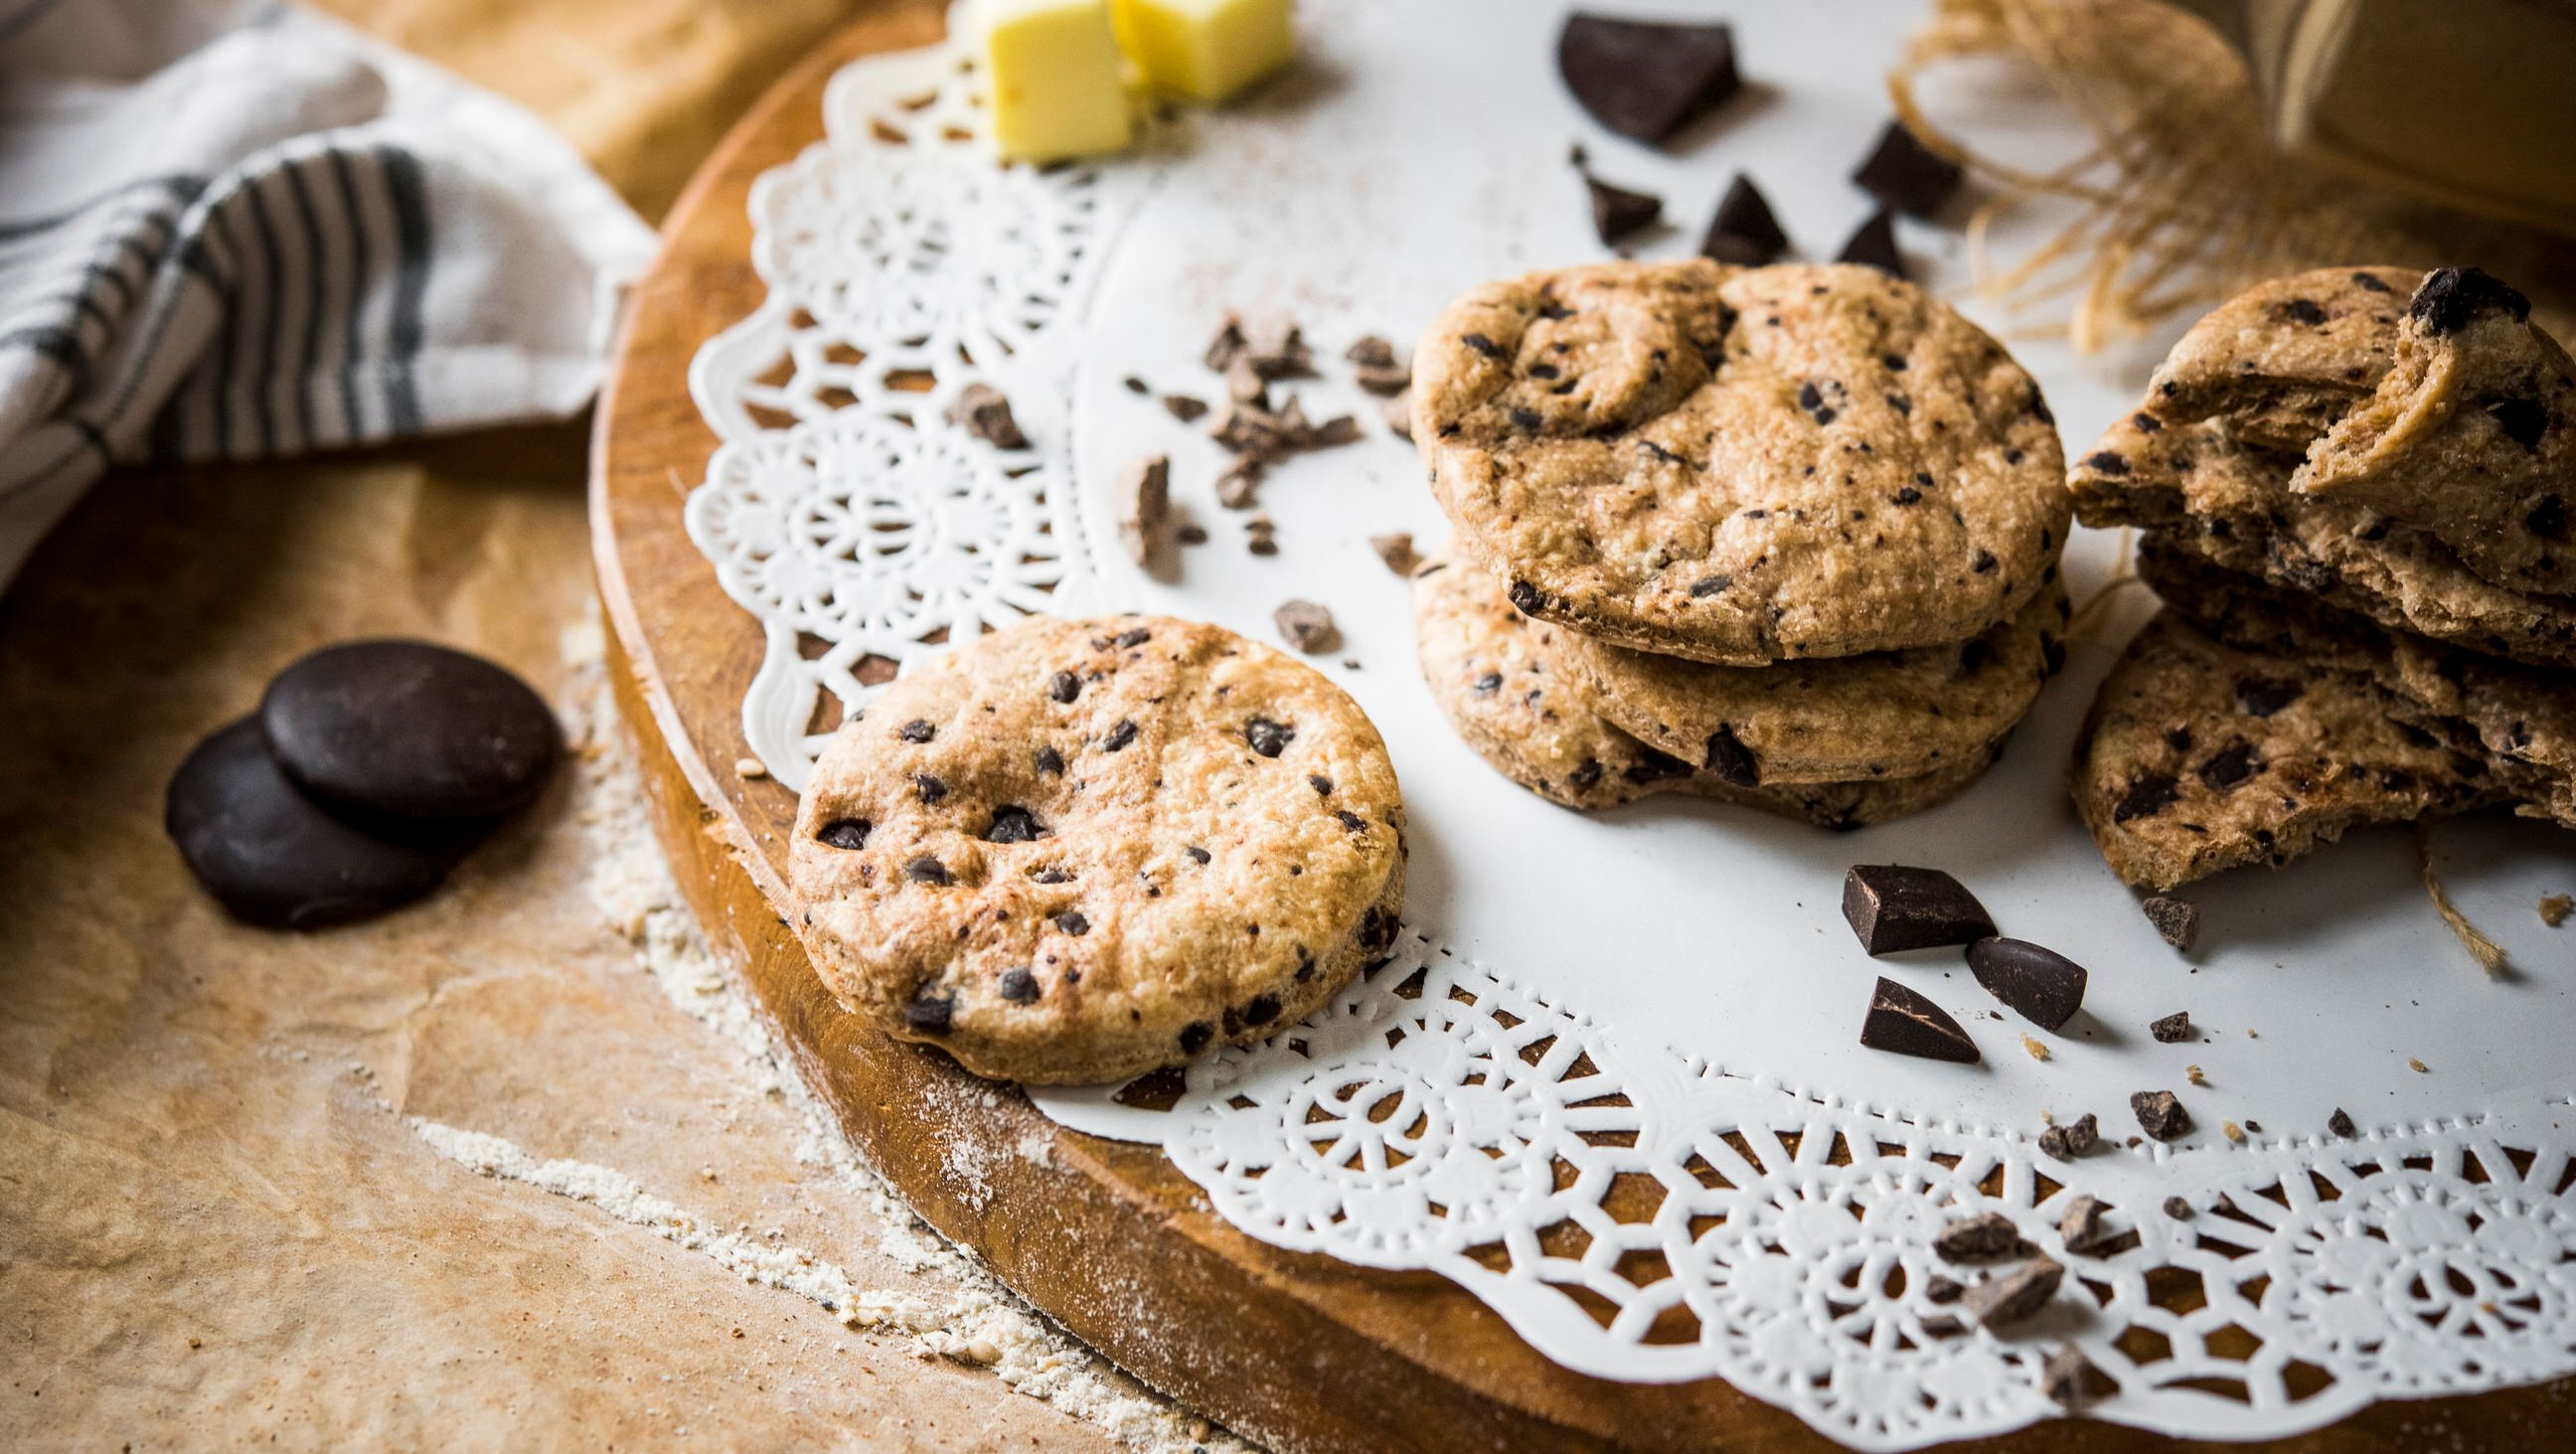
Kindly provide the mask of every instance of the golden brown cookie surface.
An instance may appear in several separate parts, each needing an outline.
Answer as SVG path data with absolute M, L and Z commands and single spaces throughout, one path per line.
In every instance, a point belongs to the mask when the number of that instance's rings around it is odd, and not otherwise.
M 1869 268 L 1833 265 L 1740 269 L 1694 261 L 1583 266 L 1482 285 L 1451 306 L 1425 335 L 1415 359 L 1416 439 L 1465 552 L 1499 574 L 1523 612 L 1629 648 L 1738 665 L 1960 642 L 2011 616 L 2036 590 L 2063 543 L 2069 516 L 2058 437 L 2035 383 L 1995 342 L 1919 289 Z
M 804 908 L 803 936 L 829 989 L 892 1035 L 943 1046 L 978 1074 L 1047 1083 L 1117 1080 L 1263 1034 L 1306 1015 L 1392 940 L 1402 887 L 1402 803 L 1383 741 L 1354 701 L 1311 668 L 1217 627 L 1159 617 L 1031 619 L 901 677 L 827 748 L 800 811 L 790 873 Z

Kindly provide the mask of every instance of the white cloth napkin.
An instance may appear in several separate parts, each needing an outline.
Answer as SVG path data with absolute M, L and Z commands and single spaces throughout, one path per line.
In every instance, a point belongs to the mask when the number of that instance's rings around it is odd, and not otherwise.
M 291 6 L 230 0 L 0 0 L 0 588 L 82 489 L 112 462 L 270 456 L 577 410 L 598 386 L 620 287 L 643 271 L 653 233 L 534 115 L 332 20 Z

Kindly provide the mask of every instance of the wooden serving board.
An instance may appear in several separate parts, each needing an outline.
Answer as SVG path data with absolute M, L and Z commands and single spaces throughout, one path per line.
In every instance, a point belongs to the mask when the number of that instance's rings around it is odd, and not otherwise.
M 1435 1275 L 1376 1272 L 1256 1243 L 1225 1222 L 1157 1149 L 1069 1132 L 1035 1111 L 1015 1087 L 976 1080 L 938 1052 L 894 1041 L 857 1023 L 826 995 L 787 924 L 786 851 L 797 803 L 785 787 L 735 770 L 748 754 L 738 710 L 763 653 L 759 625 L 728 598 L 682 526 L 682 506 L 717 443 L 688 395 L 686 369 L 703 341 L 756 309 L 765 291 L 749 262 L 748 190 L 756 177 L 820 138 L 822 93 L 834 69 L 859 56 L 939 39 L 945 0 L 885 0 L 778 83 L 719 147 L 671 213 L 656 266 L 637 290 L 595 433 L 591 501 L 598 587 L 609 619 L 618 703 L 640 743 L 660 840 L 712 943 L 743 975 L 858 1148 L 942 1234 L 972 1249 L 1030 1301 L 1126 1369 L 1252 1439 L 1286 1450 L 1650 1449 L 1813 1450 L 1833 1447 L 1796 1418 L 1713 1380 L 1681 1385 L 1619 1384 L 1575 1374 L 1538 1355 L 1471 1295 Z M 2440 1401 L 2386 1403 L 2282 1446 L 2303 1451 L 2548 1448 L 2576 1411 L 2575 1381 Z M 2060 1420 L 1959 1449 L 2121 1451 L 2187 1445 L 2120 1426 Z

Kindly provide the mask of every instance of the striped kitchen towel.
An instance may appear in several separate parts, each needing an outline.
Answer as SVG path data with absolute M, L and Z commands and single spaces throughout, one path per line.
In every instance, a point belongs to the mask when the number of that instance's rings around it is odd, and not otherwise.
M 269 0 L 0 0 L 0 587 L 86 485 L 112 463 L 270 456 L 575 411 L 598 387 L 619 289 L 649 261 L 653 234 L 566 144 L 530 113 L 325 17 Z

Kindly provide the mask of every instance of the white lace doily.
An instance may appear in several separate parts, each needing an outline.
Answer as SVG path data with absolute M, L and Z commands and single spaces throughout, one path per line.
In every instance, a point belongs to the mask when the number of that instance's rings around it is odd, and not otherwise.
M 2036 1370 L 2071 1342 L 2114 1384 L 2090 1415 L 2177 1434 L 2253 1439 L 2315 1427 L 2377 1398 L 2467 1392 L 2576 1372 L 2576 1140 L 2565 1129 L 2576 948 L 2532 912 L 2541 893 L 2576 887 L 2563 837 L 2484 820 L 2445 828 L 2439 854 L 2454 896 L 2515 953 L 2518 974 L 2482 979 L 2426 907 L 2403 836 L 2367 833 L 2289 869 L 2194 886 L 2212 945 L 2188 960 L 2159 943 L 2066 808 L 2062 768 L 2082 706 L 2140 607 L 2087 644 L 1987 782 L 1934 814 L 1842 837 L 1706 805 L 1647 805 L 1586 819 L 1547 807 L 1483 769 L 1441 724 L 1414 672 L 1406 593 L 1362 543 L 1378 530 L 1443 535 L 1415 462 L 1334 360 L 1362 332 L 1408 338 L 1446 298 L 1486 276 L 1601 255 L 1566 148 L 1581 139 L 1605 178 L 1662 194 L 1681 229 L 1646 250 L 1684 252 L 1731 174 L 1754 172 L 1809 256 L 1829 256 L 1867 207 L 1842 178 L 1887 116 L 1877 83 L 1911 13 L 1903 7 L 1736 6 L 1739 48 L 1761 89 L 1677 157 L 1606 138 L 1554 82 L 1551 6 L 1407 0 L 1304 7 L 1305 65 L 1243 107 L 1173 120 L 1136 157 L 1047 170 L 995 167 L 975 140 L 974 71 L 950 46 L 854 64 L 829 89 L 824 140 L 752 192 L 765 306 L 701 351 L 691 386 L 723 442 L 688 505 L 689 530 L 769 640 L 744 726 L 776 777 L 800 787 L 823 734 L 888 671 L 1029 611 L 1168 610 L 1267 636 L 1270 608 L 1296 594 L 1336 608 L 1350 660 L 1323 663 L 1385 730 L 1404 779 L 1415 848 L 1405 947 L 1326 1013 L 1270 1043 L 1198 1064 L 1168 1107 L 1078 1092 L 1034 1097 L 1065 1125 L 1160 1145 L 1230 1221 L 1266 1243 L 1455 1279 L 1553 1360 L 1605 1379 L 1723 1378 L 1856 1447 L 1898 1449 L 2007 1430 L 2053 1414 Z M 1222 454 L 1127 386 L 1222 397 L 1196 357 L 1223 310 L 1281 308 L 1303 322 L 1329 377 L 1295 384 L 1312 416 L 1357 413 L 1369 440 L 1286 464 L 1262 488 L 1282 553 L 1255 559 L 1209 488 Z M 1953 957 L 1867 961 L 1836 911 L 1844 865 L 1927 862 L 1959 872 L 2011 932 L 2070 952 L 2094 971 L 2089 1008 L 2037 1058 Z M 2055 1306 L 2004 1333 L 1950 1331 L 1928 1297 L 1939 1225 L 1992 1207 L 2070 1269 Z M 1178 499 L 1213 535 L 1168 583 L 1131 571 L 1111 540 L 1105 500 L 1122 463 L 1169 451 Z M 1986 1062 L 1960 1068 L 1873 1054 L 1853 1043 L 1872 978 L 1882 971 L 1934 996 L 1969 1024 Z M 2078 449 L 2140 390 L 2145 355 L 2081 363 L 2053 345 L 2019 344 Z M 943 421 L 955 392 L 980 380 L 1006 392 L 1033 447 L 998 452 Z M 2134 1089 L 2178 1091 L 2199 1124 L 2181 1143 L 2123 1148 Z M 2110 1144 L 2073 1164 L 2037 1152 L 2044 1114 L 2097 1113 Z M 1932 285 L 1956 296 L 1966 275 L 1955 234 L 1908 224 L 1904 239 Z M 2053 1228 L 2076 1193 L 2109 1202 L 2116 1239 L 2076 1257 Z M 2086 533 L 2069 552 L 2079 598 L 2102 580 L 2112 542 Z M 2056 118 L 1988 113 L 2036 151 L 2067 141 Z M 2207 1030 L 2196 1044 L 2153 1044 L 2145 1023 L 2180 1008 Z M 2362 1127 L 2349 1141 L 2324 1130 L 2338 1107 Z

